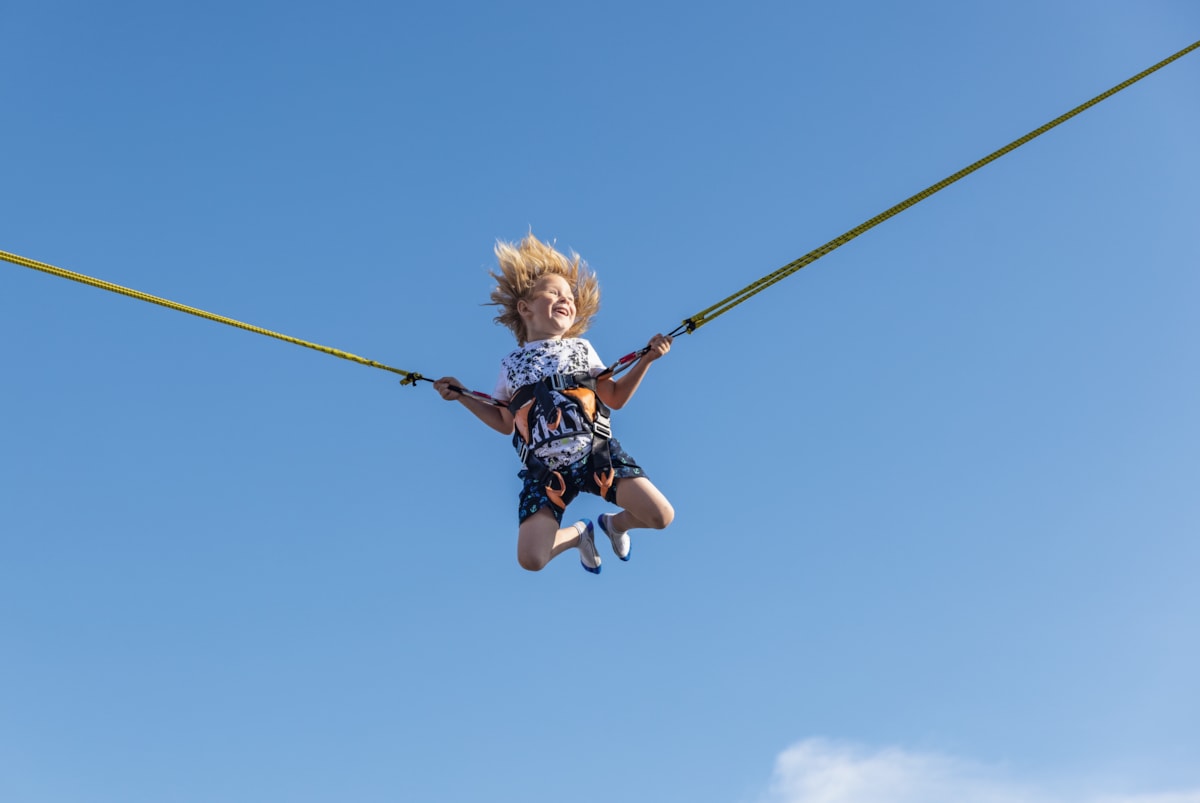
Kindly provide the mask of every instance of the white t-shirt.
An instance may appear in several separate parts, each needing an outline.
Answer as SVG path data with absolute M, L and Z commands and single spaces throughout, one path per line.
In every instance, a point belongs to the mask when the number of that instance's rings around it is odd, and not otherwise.
M 580 338 L 563 339 L 532 341 L 503 358 L 499 375 L 493 396 L 502 401 L 509 401 L 519 388 L 556 374 L 586 372 L 595 377 L 606 367 L 588 340 Z M 564 438 L 553 440 L 539 447 L 534 453 L 553 470 L 570 464 L 588 455 L 591 445 L 591 435 L 575 433 Z M 556 391 L 552 391 L 556 403 L 566 403 L 566 397 Z M 534 430 L 540 422 L 531 422 L 529 427 Z

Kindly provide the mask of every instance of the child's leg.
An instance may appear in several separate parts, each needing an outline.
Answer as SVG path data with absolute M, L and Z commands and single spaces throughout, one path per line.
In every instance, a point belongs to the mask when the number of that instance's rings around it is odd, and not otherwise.
M 608 519 L 619 532 L 637 528 L 663 529 L 671 523 L 674 517 L 674 508 L 647 477 L 630 477 L 621 479 L 617 482 L 616 493 L 616 504 L 624 509 Z
M 555 517 L 548 507 L 543 507 L 520 523 L 518 537 L 518 562 L 524 568 L 531 571 L 539 571 L 547 565 L 549 561 L 562 552 L 579 546 L 581 534 L 574 525 L 560 527 Z

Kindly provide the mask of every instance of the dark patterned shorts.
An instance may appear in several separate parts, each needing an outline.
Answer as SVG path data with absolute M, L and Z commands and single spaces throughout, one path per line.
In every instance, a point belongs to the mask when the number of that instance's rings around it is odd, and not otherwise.
M 519 498 L 519 521 L 522 522 L 547 506 L 561 525 L 564 510 L 550 501 L 545 488 L 546 480 L 532 475 L 528 469 L 522 469 L 518 476 L 525 482 Z M 590 456 L 557 470 L 565 481 L 566 489 L 562 494 L 563 501 L 568 505 L 582 491 L 599 496 L 600 489 L 593 476 L 594 472 L 590 467 Z M 615 479 L 647 476 L 644 471 L 621 447 L 615 438 L 609 441 Z M 606 497 L 607 501 L 615 503 L 617 482 L 615 480 Z

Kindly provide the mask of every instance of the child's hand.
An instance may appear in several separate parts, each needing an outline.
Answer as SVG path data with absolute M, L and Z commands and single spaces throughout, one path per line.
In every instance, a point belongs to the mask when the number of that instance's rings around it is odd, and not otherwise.
M 650 341 L 645 352 L 642 359 L 647 362 L 650 362 L 664 356 L 670 349 L 674 338 L 660 334 L 656 334 Z
M 453 377 L 443 377 L 433 383 L 434 388 L 441 396 L 444 400 L 453 401 L 462 398 L 462 393 L 455 389 L 462 387 L 461 382 Z

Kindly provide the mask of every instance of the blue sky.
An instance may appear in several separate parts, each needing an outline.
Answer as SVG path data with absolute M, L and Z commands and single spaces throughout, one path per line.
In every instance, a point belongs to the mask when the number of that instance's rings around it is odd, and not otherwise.
M 0 506 L 0 798 L 31 803 L 179 801 L 702 801 L 716 803 L 1194 803 L 1200 800 L 1198 457 L 1200 54 L 1194 53 L 872 231 L 679 342 L 614 421 L 618 436 L 674 503 L 678 518 L 667 532 L 635 535 L 633 560 L 588 576 L 568 554 L 535 575 L 515 563 L 517 465 L 508 443 L 424 386 L 402 389 L 393 375 L 7 264 L 0 265 L 0 322 L 6 345 Z M 1010 3 L 442 3 L 0 3 L 0 248 L 399 367 L 489 390 L 512 340 L 485 305 L 494 242 L 533 233 L 581 253 L 600 277 L 605 299 L 591 341 L 609 359 L 1200 38 L 1200 7 L 1182 0 Z M 589 498 L 569 512 L 593 517 L 607 508 Z

